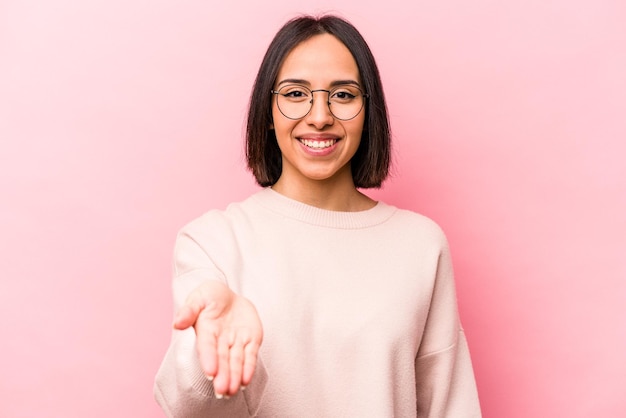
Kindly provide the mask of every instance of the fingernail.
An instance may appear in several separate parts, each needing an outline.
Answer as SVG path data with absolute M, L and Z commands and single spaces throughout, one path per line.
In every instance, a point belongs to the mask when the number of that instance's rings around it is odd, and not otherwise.
M 219 393 L 215 393 L 215 397 L 218 399 L 222 399 L 224 396 L 224 395 Z
M 224 399 L 228 400 L 229 398 L 230 400 L 230 396 L 226 395 L 224 395 Z
M 207 379 L 210 381 L 213 381 L 214 377 L 214 376 L 209 375 L 208 377 L 207 375 Z
M 247 387 L 243 385 L 241 386 L 240 387 L 241 391 L 244 391 L 246 388 Z

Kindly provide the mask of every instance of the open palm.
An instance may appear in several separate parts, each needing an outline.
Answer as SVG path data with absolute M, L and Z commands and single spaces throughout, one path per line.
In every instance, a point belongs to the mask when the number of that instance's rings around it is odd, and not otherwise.
M 207 281 L 192 291 L 183 306 L 177 314 L 174 324 L 175 329 L 185 329 L 194 325 L 197 338 L 197 351 L 201 367 L 208 378 L 212 379 L 216 396 L 233 395 L 242 387 L 249 383 L 255 371 L 258 352 L 263 336 L 262 325 L 255 307 L 249 300 L 235 293 L 222 283 L 217 281 Z

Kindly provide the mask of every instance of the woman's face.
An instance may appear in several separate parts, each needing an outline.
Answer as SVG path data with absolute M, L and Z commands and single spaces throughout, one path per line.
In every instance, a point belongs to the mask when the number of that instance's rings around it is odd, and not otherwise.
M 313 104 L 308 114 L 300 119 L 288 119 L 278 108 L 278 96 L 274 93 L 272 105 L 273 126 L 282 156 L 282 172 L 279 182 L 292 181 L 305 182 L 330 180 L 353 181 L 349 163 L 359 147 L 365 118 L 365 105 L 355 117 L 349 120 L 339 120 L 331 114 L 328 103 L 329 95 L 326 91 L 312 92 Z M 346 46 L 333 36 L 328 34 L 314 36 L 298 45 L 288 54 L 279 70 L 274 90 L 277 91 L 288 85 L 304 86 L 310 90 L 332 90 L 338 85 L 344 85 L 349 88 L 362 87 L 356 62 Z M 344 100 L 347 90 L 338 90 L 334 100 Z M 296 87 L 290 94 L 300 95 L 301 88 Z

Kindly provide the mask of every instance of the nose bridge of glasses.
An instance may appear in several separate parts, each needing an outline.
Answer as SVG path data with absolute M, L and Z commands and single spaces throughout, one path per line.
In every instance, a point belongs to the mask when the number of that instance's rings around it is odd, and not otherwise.
M 310 102 L 312 106 L 313 105 L 314 99 L 314 94 L 312 93 L 319 92 L 323 92 L 327 93 L 327 104 L 330 105 L 330 96 L 331 92 L 330 90 L 322 89 L 317 89 L 315 90 L 310 90 L 311 94 L 311 98 Z
M 318 92 L 323 93 L 323 92 L 327 93 L 326 101 L 320 101 L 322 107 L 321 111 L 325 118 L 329 116 L 333 115 L 330 107 L 331 103 L 330 100 L 330 96 L 331 92 L 329 90 L 321 89 L 317 89 L 315 90 L 310 90 L 311 94 L 311 98 L 309 102 L 309 110 L 307 114 L 311 115 L 316 113 L 315 106 L 314 93 Z

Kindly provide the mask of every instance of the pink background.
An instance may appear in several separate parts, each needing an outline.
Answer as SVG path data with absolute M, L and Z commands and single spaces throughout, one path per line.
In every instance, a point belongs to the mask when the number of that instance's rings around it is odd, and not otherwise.
M 335 10 L 352 21 L 363 32 L 378 59 L 388 97 L 395 138 L 395 175 L 374 197 L 424 213 L 440 223 L 450 238 L 457 276 L 461 313 L 469 340 L 485 417 L 617 417 L 626 414 L 626 135 L 626 4 L 621 0 L 411 1 L 306 1 L 238 2 L 127 0 L 5 0 L 0 3 L 0 200 L 0 417 L 162 417 L 152 397 L 152 381 L 168 342 L 171 319 L 170 262 L 176 229 L 210 208 L 220 208 L 257 190 L 243 166 L 242 129 L 250 87 L 266 46 L 282 22 L 300 12 Z

